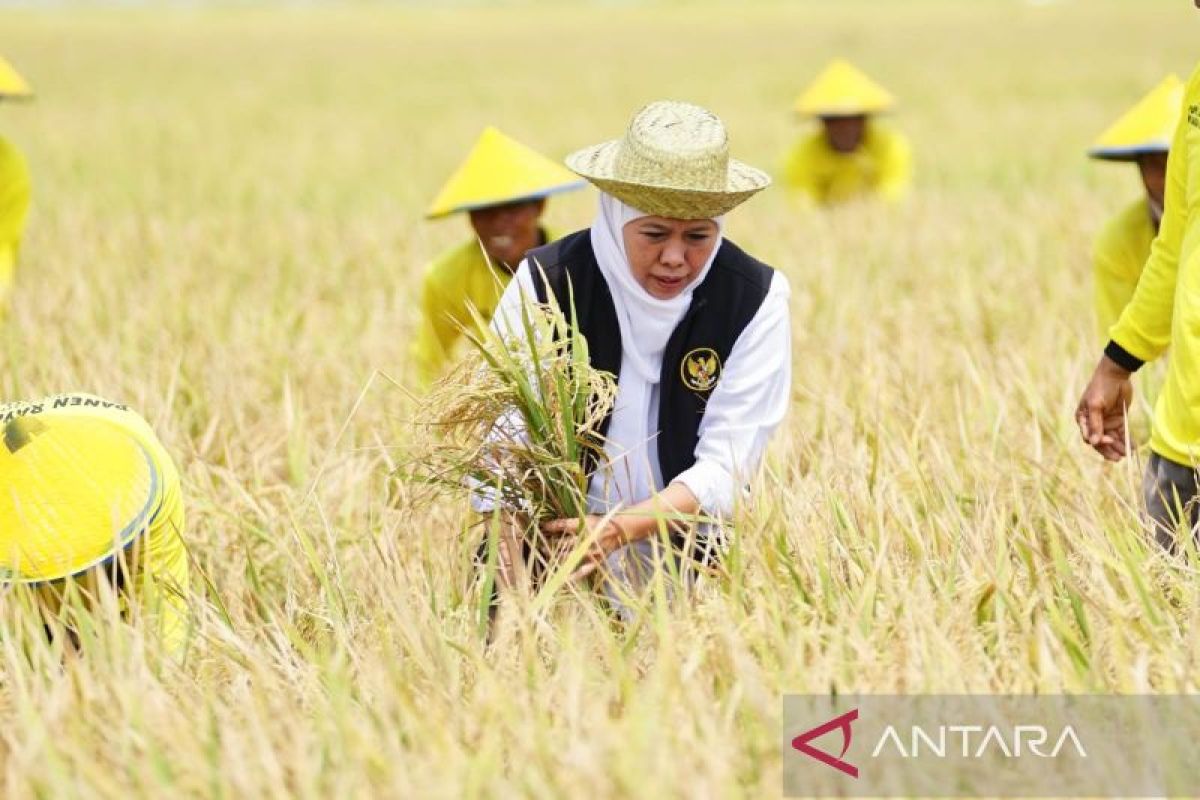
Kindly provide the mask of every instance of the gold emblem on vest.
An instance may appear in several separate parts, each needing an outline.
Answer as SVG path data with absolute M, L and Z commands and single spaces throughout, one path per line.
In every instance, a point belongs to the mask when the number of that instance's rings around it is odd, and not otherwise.
M 708 392 L 714 387 L 719 379 L 721 371 L 721 366 L 719 358 L 716 352 L 710 348 L 698 348 L 689 352 L 683 359 L 681 363 L 681 379 L 685 386 L 695 392 Z

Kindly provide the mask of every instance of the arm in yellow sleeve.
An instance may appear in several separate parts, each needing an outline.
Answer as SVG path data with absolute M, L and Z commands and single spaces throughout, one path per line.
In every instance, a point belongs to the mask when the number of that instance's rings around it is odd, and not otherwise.
M 785 185 L 794 200 L 805 202 L 820 202 L 820 193 L 816 179 L 817 171 L 813 159 L 814 152 L 807 138 L 801 138 L 788 153 L 783 162 L 782 171 Z
M 15 263 L 14 254 L 0 248 L 0 323 L 6 318 L 9 306 Z
M 1132 298 L 1109 333 L 1112 342 L 1132 356 L 1143 361 L 1155 360 L 1169 345 L 1181 246 L 1187 222 L 1187 177 L 1189 157 L 1186 144 L 1188 127 L 1187 116 L 1184 112 L 1176 129 L 1168 161 L 1164 212 L 1158 235 L 1153 242 L 1151 253 Z M 1194 96 L 1191 85 L 1187 96 Z
M 141 557 L 140 586 L 142 608 L 154 619 L 168 651 L 177 656 L 182 654 L 190 626 L 188 607 L 190 587 L 190 572 L 189 555 L 183 539 L 185 516 L 178 475 L 172 469 L 167 488 L 165 501 L 159 515 L 147 533 Z
M 1127 258 L 1123 258 L 1123 253 L 1113 251 L 1107 238 L 1102 236 L 1097 242 L 1093 252 L 1093 279 L 1094 303 L 1101 342 L 1107 337 L 1109 331 L 1131 299 L 1137 286 L 1141 264 L 1136 265 L 1137 269 L 1131 270 Z
M 421 318 L 411 354 L 416 362 L 420 380 L 427 385 L 437 378 L 447 361 L 454 345 L 461 333 L 450 313 L 451 300 L 442 289 L 434 273 L 430 271 L 426 274 L 422 288 L 421 301 Z
M 912 171 L 912 157 L 911 148 L 906 138 L 898 132 L 891 132 L 881 165 L 878 189 L 879 195 L 887 201 L 899 201 L 905 197 L 911 185 Z
M 4 140 L 0 140 L 0 319 L 4 318 L 8 305 L 8 299 L 21 241 L 30 203 L 31 187 L 30 177 L 25 160 L 17 150 Z

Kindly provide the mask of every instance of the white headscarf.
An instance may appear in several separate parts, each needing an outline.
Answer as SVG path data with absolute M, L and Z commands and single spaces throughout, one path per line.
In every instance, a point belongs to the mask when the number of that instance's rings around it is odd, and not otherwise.
M 723 241 L 723 216 L 714 218 L 718 230 L 716 244 L 698 275 L 675 297 L 665 300 L 654 297 L 637 282 L 633 275 L 624 244 L 623 229 L 626 224 L 649 215 L 602 191 L 597 216 L 590 229 L 591 242 L 600 269 L 605 278 L 616 308 L 623 346 L 623 362 L 628 361 L 643 380 L 657 384 L 661 371 L 661 358 L 669 337 L 689 307 L 694 289 L 703 281 L 712 265 Z
M 716 245 L 697 277 L 676 296 L 667 300 L 656 298 L 644 289 L 633 276 L 624 245 L 623 227 L 630 222 L 649 215 L 601 192 L 599 210 L 590 232 L 593 250 L 614 302 L 622 341 L 622 363 L 617 396 L 605 442 L 607 464 L 595 475 L 589 488 L 590 511 L 603 513 L 620 505 L 628 505 L 646 499 L 659 487 L 662 479 L 654 436 L 656 429 L 656 390 L 661 374 L 663 352 L 670 336 L 688 309 L 694 289 L 703 281 L 712 265 L 722 241 L 723 217 L 713 218 L 719 230 Z

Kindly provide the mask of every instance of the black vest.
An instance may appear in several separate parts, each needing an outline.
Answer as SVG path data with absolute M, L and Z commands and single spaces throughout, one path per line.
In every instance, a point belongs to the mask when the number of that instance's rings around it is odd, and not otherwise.
M 742 331 L 756 314 L 767 296 L 774 270 L 750 256 L 726 239 L 704 281 L 694 289 L 690 306 L 668 340 L 662 362 L 657 448 L 664 486 L 695 463 L 700 424 L 709 397 L 717 385 L 727 359 Z M 591 366 L 620 377 L 622 341 L 615 308 L 607 283 L 598 267 L 590 239 L 590 231 L 586 229 L 527 253 L 539 302 L 547 302 L 547 282 L 564 314 L 570 317 L 570 299 L 573 294 L 578 327 L 588 343 Z M 601 433 L 606 432 L 609 420 L 605 420 Z

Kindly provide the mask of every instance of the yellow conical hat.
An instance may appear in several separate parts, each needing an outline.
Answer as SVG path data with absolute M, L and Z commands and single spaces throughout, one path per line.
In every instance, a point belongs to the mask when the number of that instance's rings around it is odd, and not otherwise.
M 32 97 L 34 92 L 24 78 L 0 55 L 0 99 L 5 98 Z
M 161 503 L 162 482 L 150 456 L 134 438 L 113 423 L 96 418 L 49 415 L 19 416 L 3 424 L 0 442 L 0 583 L 13 581 L 23 583 L 52 580 L 76 574 L 106 561 L 142 533 Z
M 1183 82 L 1175 75 L 1171 74 L 1123 115 L 1099 137 L 1088 152 L 1091 157 L 1117 161 L 1136 160 L 1139 154 L 1168 151 L 1180 116 L 1185 90 Z
M 812 116 L 843 116 L 878 113 L 890 109 L 895 103 L 895 97 L 880 85 L 846 60 L 836 59 L 830 63 L 804 91 L 796 101 L 795 109 L 802 114 Z
M 489 126 L 484 130 L 466 158 L 442 188 L 427 212 L 428 217 L 435 218 L 459 211 L 466 211 L 526 199 L 533 199 L 581 187 L 586 183 L 562 166 Z

